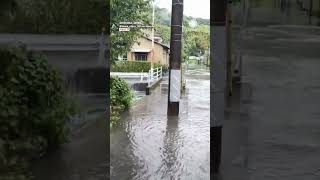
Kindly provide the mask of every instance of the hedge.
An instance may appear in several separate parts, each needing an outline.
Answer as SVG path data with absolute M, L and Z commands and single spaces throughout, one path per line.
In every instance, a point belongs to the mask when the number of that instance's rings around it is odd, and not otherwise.
M 48 64 L 46 59 L 41 55 L 31 51 L 26 50 L 26 48 L 20 47 L 0 46 L 0 134 L 0 179 L 28 179 L 27 169 L 27 165 L 30 159 L 37 157 L 46 152 L 49 148 L 53 148 L 66 141 L 68 132 L 66 124 L 69 117 L 73 115 L 74 111 L 73 107 L 66 95 L 63 85 L 63 80 L 56 70 Z
M 111 71 L 114 72 L 148 72 L 151 68 L 151 64 L 150 62 L 134 61 L 118 61 L 116 62 L 111 67 Z M 154 64 L 154 68 L 157 68 L 162 66 L 164 73 L 168 71 L 168 66 L 166 65 L 162 65 L 158 63 L 156 64 Z
M 113 72 L 148 72 L 151 68 L 151 64 L 150 62 L 132 61 L 118 61 L 113 64 L 112 63 L 111 70 Z

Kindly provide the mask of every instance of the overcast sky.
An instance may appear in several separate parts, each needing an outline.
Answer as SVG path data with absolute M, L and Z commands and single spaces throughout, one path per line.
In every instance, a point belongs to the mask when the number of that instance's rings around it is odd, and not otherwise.
M 197 17 L 208 19 L 210 19 L 210 0 L 184 0 L 184 14 L 188 16 Z M 170 12 L 171 10 L 172 0 L 155 0 L 157 6 L 163 8 L 167 8 Z

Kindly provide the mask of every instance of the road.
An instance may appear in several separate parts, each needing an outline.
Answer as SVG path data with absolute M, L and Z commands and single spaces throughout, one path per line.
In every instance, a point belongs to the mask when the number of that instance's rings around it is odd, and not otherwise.
M 202 69 L 194 69 L 190 70 L 186 78 L 186 91 L 182 96 L 180 104 L 180 117 L 167 117 L 167 109 L 168 89 L 166 85 L 160 86 L 149 96 L 144 97 L 141 101 L 137 102 L 127 113 L 123 115 L 123 120 L 117 125 L 112 127 L 110 134 L 111 180 L 127 179 L 134 180 L 157 180 L 162 179 L 205 180 L 209 179 L 210 165 L 210 125 L 209 121 L 210 95 L 210 83 L 208 70 Z
M 320 113 L 319 109 L 320 105 L 320 43 L 319 28 L 291 26 L 270 27 L 250 27 L 242 35 L 242 40 L 240 46 L 243 51 L 243 79 L 238 91 L 231 101 L 224 127 L 223 140 L 223 161 L 220 176 L 215 179 L 234 180 L 299 180 L 304 179 L 315 180 L 320 178 L 320 161 L 319 157 L 320 149 Z

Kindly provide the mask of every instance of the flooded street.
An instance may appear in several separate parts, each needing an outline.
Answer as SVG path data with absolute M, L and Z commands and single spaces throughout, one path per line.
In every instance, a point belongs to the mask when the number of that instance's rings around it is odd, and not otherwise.
M 250 86 L 252 91 L 251 102 L 249 110 L 248 133 L 248 170 L 250 179 L 281 179 L 285 180 L 304 179 L 319 179 L 320 175 L 319 167 L 320 163 L 318 156 L 320 152 L 319 133 L 320 123 L 319 125 L 320 75 L 318 68 L 320 65 L 319 57 L 320 57 L 319 49 L 320 45 L 319 37 L 306 31 L 301 34 L 290 34 L 289 31 L 286 37 L 267 28 L 266 28 L 263 30 L 259 30 L 259 37 L 256 30 L 250 29 L 248 30 L 254 34 L 246 36 L 244 49 L 246 48 L 244 59 L 244 82 Z M 264 38 L 260 35 L 271 35 L 271 31 L 274 38 Z M 254 38 L 254 42 L 247 39 Z
M 57 149 L 47 153 L 41 158 L 33 161 L 31 165 L 31 170 L 35 180 L 106 180 L 109 175 L 108 170 L 109 165 L 108 162 L 109 157 L 108 154 L 109 151 L 107 147 L 108 140 L 105 113 L 105 95 L 95 96 L 84 96 L 78 97 L 79 106 L 81 106 L 81 112 L 73 118 L 69 125 L 71 129 L 71 133 L 69 138 L 69 142 L 64 143 Z
M 123 116 L 123 120 L 117 125 L 112 128 L 110 134 L 111 180 L 118 180 L 122 179 L 139 180 L 177 179 L 186 180 L 205 180 L 210 179 L 210 125 L 209 121 L 210 107 L 210 76 L 208 71 L 204 69 L 190 69 L 186 79 L 186 90 L 180 102 L 180 114 L 179 118 L 167 117 L 167 85 L 163 83 L 148 96 L 138 102 L 127 112 Z M 201 75 L 196 76 L 192 74 Z
M 265 11 L 260 11 L 262 6 L 252 8 L 247 27 L 241 33 L 241 40 L 238 46 L 242 53 L 242 70 L 243 74 L 239 100 L 240 108 L 235 111 L 231 108 L 231 115 L 227 117 L 224 123 L 222 168 L 219 180 L 298 180 L 302 179 L 315 180 L 320 178 L 320 161 L 319 157 L 320 149 L 319 139 L 320 135 L 319 111 L 320 103 L 320 70 L 319 50 L 320 44 L 320 29 L 316 26 L 308 25 L 308 15 L 294 21 L 294 14 L 304 13 L 297 9 L 294 1 L 286 1 L 291 3 L 291 14 L 286 14 L 287 18 L 282 19 L 277 13 L 280 9 L 264 6 Z M 262 25 L 261 21 L 266 20 Z M 315 18 L 315 22 L 320 20 Z

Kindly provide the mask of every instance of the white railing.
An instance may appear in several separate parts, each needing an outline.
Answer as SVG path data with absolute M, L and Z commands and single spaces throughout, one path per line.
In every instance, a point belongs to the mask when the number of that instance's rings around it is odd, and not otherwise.
M 158 67 L 160 68 L 151 68 L 147 73 L 145 72 L 136 73 L 126 72 L 110 72 L 111 76 L 116 76 L 127 79 L 140 79 L 140 82 L 147 81 L 149 86 L 155 81 L 162 79 L 163 70 L 162 67 Z
M 151 68 L 148 73 L 148 80 L 147 78 L 148 82 L 148 86 L 150 86 L 152 82 L 153 83 L 156 79 L 156 81 L 162 78 L 162 73 L 163 75 L 162 71 L 162 67 L 158 67 L 160 68 L 154 68 L 156 69 Z

